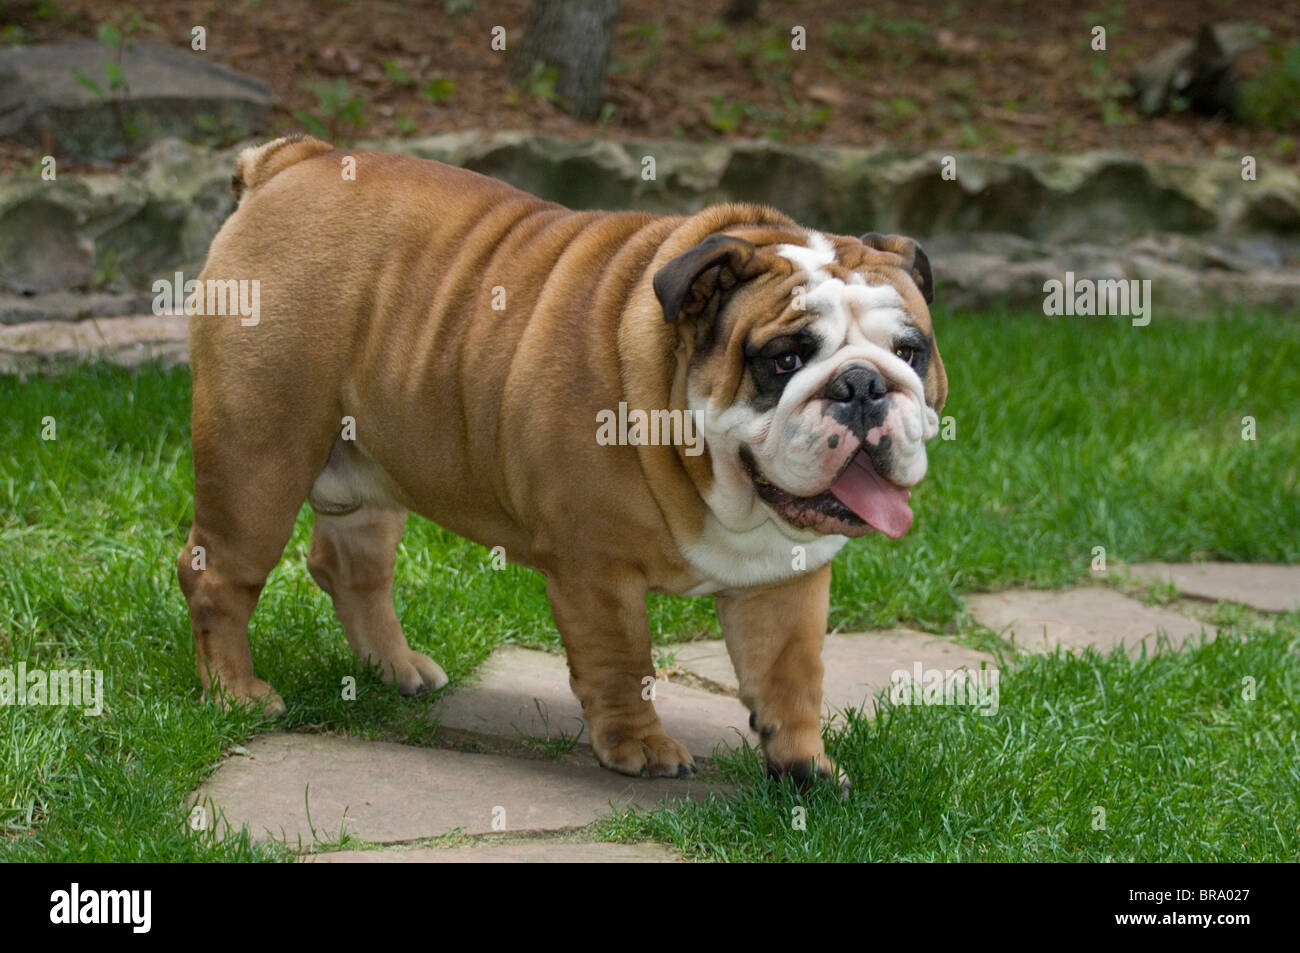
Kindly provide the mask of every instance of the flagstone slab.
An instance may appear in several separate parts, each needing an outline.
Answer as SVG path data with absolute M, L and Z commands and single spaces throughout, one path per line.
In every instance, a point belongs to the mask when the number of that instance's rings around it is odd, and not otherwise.
M 982 664 L 995 665 L 994 657 L 935 635 L 906 629 L 896 629 L 858 634 L 830 634 L 825 637 L 822 655 L 825 668 L 823 695 L 825 714 L 829 717 L 838 711 L 854 709 L 874 710 L 873 698 L 889 685 L 895 672 L 904 670 L 913 678 L 918 663 L 924 670 L 980 669 Z M 733 692 L 738 691 L 738 683 L 723 641 L 715 640 L 690 643 L 672 648 L 675 665 Z
M 248 753 L 228 758 L 194 795 L 194 803 L 204 804 L 213 819 L 219 835 L 246 825 L 254 839 L 284 840 L 292 846 L 313 844 L 312 825 L 322 841 L 336 840 L 341 830 L 372 842 L 388 843 L 437 837 L 459 828 L 465 834 L 558 830 L 583 827 L 610 811 L 611 805 L 652 807 L 664 799 L 702 798 L 713 788 L 697 781 L 627 778 L 598 767 L 419 747 L 331 736 L 277 733 L 257 736 L 243 748 Z M 496 818 L 503 818 L 504 827 L 493 827 Z
M 533 841 L 496 845 L 467 846 L 454 848 L 426 848 L 331 852 L 301 858 L 302 862 L 315 863 L 681 863 L 681 858 L 664 846 L 656 844 L 629 844 Z
M 536 738 L 574 737 L 581 732 L 580 745 L 588 743 L 580 704 L 571 691 L 567 664 L 563 656 L 506 645 L 496 650 L 476 674 L 476 680 L 455 690 L 435 706 L 432 717 L 438 720 L 439 729 L 518 742 L 525 736 Z M 743 737 L 755 744 L 757 737 L 748 729 L 748 713 L 737 699 L 661 679 L 655 685 L 654 705 L 668 734 L 683 744 L 697 758 L 711 757 L 717 746 L 740 747 Z
M 1146 581 L 1171 582 L 1182 594 L 1215 601 L 1227 600 L 1248 605 L 1260 610 L 1280 612 L 1300 609 L 1300 565 L 1231 563 L 1216 562 L 1188 564 L 1152 563 L 1137 564 L 1129 567 L 1131 577 Z
M 1203 630 L 1212 638 L 1216 635 L 1215 627 L 1167 610 L 1147 606 L 1114 590 L 1101 587 L 1085 587 L 1067 590 L 1013 590 L 999 593 L 970 595 L 966 599 L 967 607 L 975 619 L 986 627 L 1010 637 L 1021 650 L 1052 651 L 1059 645 L 1071 650 L 1092 646 L 1105 654 L 1121 644 L 1133 653 L 1144 643 L 1149 651 L 1156 647 L 1157 633 L 1167 633 L 1172 648 L 1181 648 L 1188 639 L 1196 639 Z

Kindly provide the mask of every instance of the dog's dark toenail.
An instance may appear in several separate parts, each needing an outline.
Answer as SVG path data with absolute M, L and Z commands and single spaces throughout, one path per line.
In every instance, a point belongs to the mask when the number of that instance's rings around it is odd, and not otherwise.
M 749 726 L 751 730 L 756 732 L 758 731 L 757 724 L 756 713 L 751 712 L 748 720 Z
M 401 694 L 406 697 L 412 697 L 428 693 L 429 689 L 427 685 L 421 682 L 418 686 L 413 689 L 407 690 L 402 690 Z
M 640 776 L 643 778 L 647 778 L 652 777 L 648 766 L 643 766 L 640 771 Z
M 693 767 L 684 764 L 679 766 L 677 774 L 678 778 L 684 777 L 688 777 L 694 773 Z

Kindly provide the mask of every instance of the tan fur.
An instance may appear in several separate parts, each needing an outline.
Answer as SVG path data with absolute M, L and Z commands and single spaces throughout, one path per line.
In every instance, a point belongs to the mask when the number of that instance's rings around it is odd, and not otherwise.
M 805 240 L 806 231 L 773 209 L 741 204 L 715 206 L 690 217 L 659 217 L 637 212 L 573 212 L 465 170 L 403 156 L 341 151 L 307 138 L 274 142 L 242 154 L 237 168 L 247 193 L 213 242 L 202 279 L 259 279 L 262 317 L 252 328 L 231 317 L 198 314 L 191 321 L 195 522 L 177 566 L 190 609 L 203 690 L 283 712 L 283 701 L 253 673 L 246 628 L 266 576 L 277 563 L 305 498 L 320 506 L 308 562 L 313 576 L 331 596 L 351 645 L 407 693 L 439 688 L 447 679 L 435 663 L 408 648 L 391 605 L 394 552 L 408 509 L 543 573 L 596 756 L 607 766 L 630 775 L 693 774 L 691 755 L 664 732 L 653 705 L 642 698 L 642 678 L 654 674 L 645 604 L 648 592 L 685 593 L 703 581 L 680 552 L 702 532 L 710 464 L 675 447 L 598 446 L 596 412 L 617 407 L 682 408 L 693 330 L 667 324 L 650 285 L 656 270 L 712 233 L 727 230 L 764 246 Z M 719 612 L 747 704 L 757 713 L 769 759 L 780 769 L 800 763 L 828 772 L 819 733 L 821 644 L 830 574 L 828 566 L 781 587 L 719 596 Z M 791 269 L 767 249 L 767 273 L 744 292 L 778 312 Z M 356 442 L 338 439 L 345 415 L 356 419 Z M 356 181 L 341 177 L 343 157 L 355 157 Z M 191 568 L 196 545 L 206 550 L 207 569 Z M 506 309 L 492 309 L 497 287 L 505 288 Z

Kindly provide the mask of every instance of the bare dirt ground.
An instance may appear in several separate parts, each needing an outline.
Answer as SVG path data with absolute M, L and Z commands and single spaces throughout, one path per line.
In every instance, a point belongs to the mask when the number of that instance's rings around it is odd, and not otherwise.
M 545 76 L 519 90 L 506 78 L 509 54 L 491 50 L 491 28 L 504 25 L 509 47 L 520 37 L 528 0 L 260 0 L 117 0 L 0 0 L 0 42 L 47 42 L 94 35 L 99 22 L 124 23 L 138 13 L 135 35 L 188 48 L 191 27 L 206 27 L 209 57 L 269 82 L 280 102 L 265 133 L 303 128 L 308 113 L 341 140 L 478 129 L 536 129 L 571 137 L 680 137 L 696 140 L 766 137 L 790 143 L 850 144 L 910 150 L 940 148 L 990 154 L 1116 148 L 1152 157 L 1198 158 L 1249 153 L 1295 165 L 1300 124 L 1248 125 L 1184 113 L 1155 118 L 1139 117 L 1125 86 L 1135 67 L 1205 23 L 1247 19 L 1268 29 L 1279 48 L 1300 40 L 1300 4 L 1294 0 L 1155 0 L 1143 4 L 1118 0 L 916 0 L 870 3 L 835 0 L 763 0 L 758 20 L 741 25 L 724 24 L 719 15 L 726 0 L 624 0 L 618 20 L 601 120 L 583 124 L 555 107 Z M 1271 67 L 1267 43 L 1238 59 L 1244 75 Z M 312 84 L 329 84 L 356 102 L 346 110 L 324 105 Z M 1095 52 L 1089 46 L 1096 25 L 1107 27 L 1107 51 Z M 806 28 L 806 51 L 791 50 L 791 29 Z

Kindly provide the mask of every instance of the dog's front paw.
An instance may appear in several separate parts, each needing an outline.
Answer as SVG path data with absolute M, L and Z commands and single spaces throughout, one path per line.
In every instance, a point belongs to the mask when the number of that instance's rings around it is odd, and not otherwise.
M 385 684 L 397 684 L 402 695 L 410 697 L 432 691 L 436 691 L 448 684 L 449 679 L 442 668 L 428 656 L 408 648 L 403 650 L 397 657 L 380 662 L 381 676 Z
M 814 781 L 832 781 L 838 785 L 842 797 L 847 797 L 851 787 L 849 780 L 837 764 L 824 754 L 819 754 L 808 759 L 782 763 L 767 760 L 766 769 L 768 777 L 778 781 L 788 777 L 792 779 L 801 791 L 810 789 Z
M 593 746 L 597 759 L 603 767 L 627 775 L 645 777 L 692 777 L 698 770 L 691 755 L 681 743 L 660 732 L 642 734 L 605 728 L 598 733 L 594 727 L 592 731 Z
M 233 680 L 229 683 L 216 683 L 209 690 L 204 692 L 204 700 L 217 699 L 224 709 L 228 711 L 235 707 L 250 707 L 261 710 L 262 714 L 269 719 L 279 718 L 287 713 L 287 707 L 279 694 L 273 690 L 267 682 L 259 678 L 251 677 L 240 680 Z
M 807 790 L 814 781 L 832 781 L 838 785 L 842 797 L 846 797 L 850 789 L 850 783 L 846 775 L 833 760 L 826 756 L 820 730 L 820 723 L 797 725 L 784 725 L 780 723 L 764 723 L 751 714 L 750 724 L 760 735 L 765 758 L 767 775 L 776 780 L 791 778 L 800 790 Z

